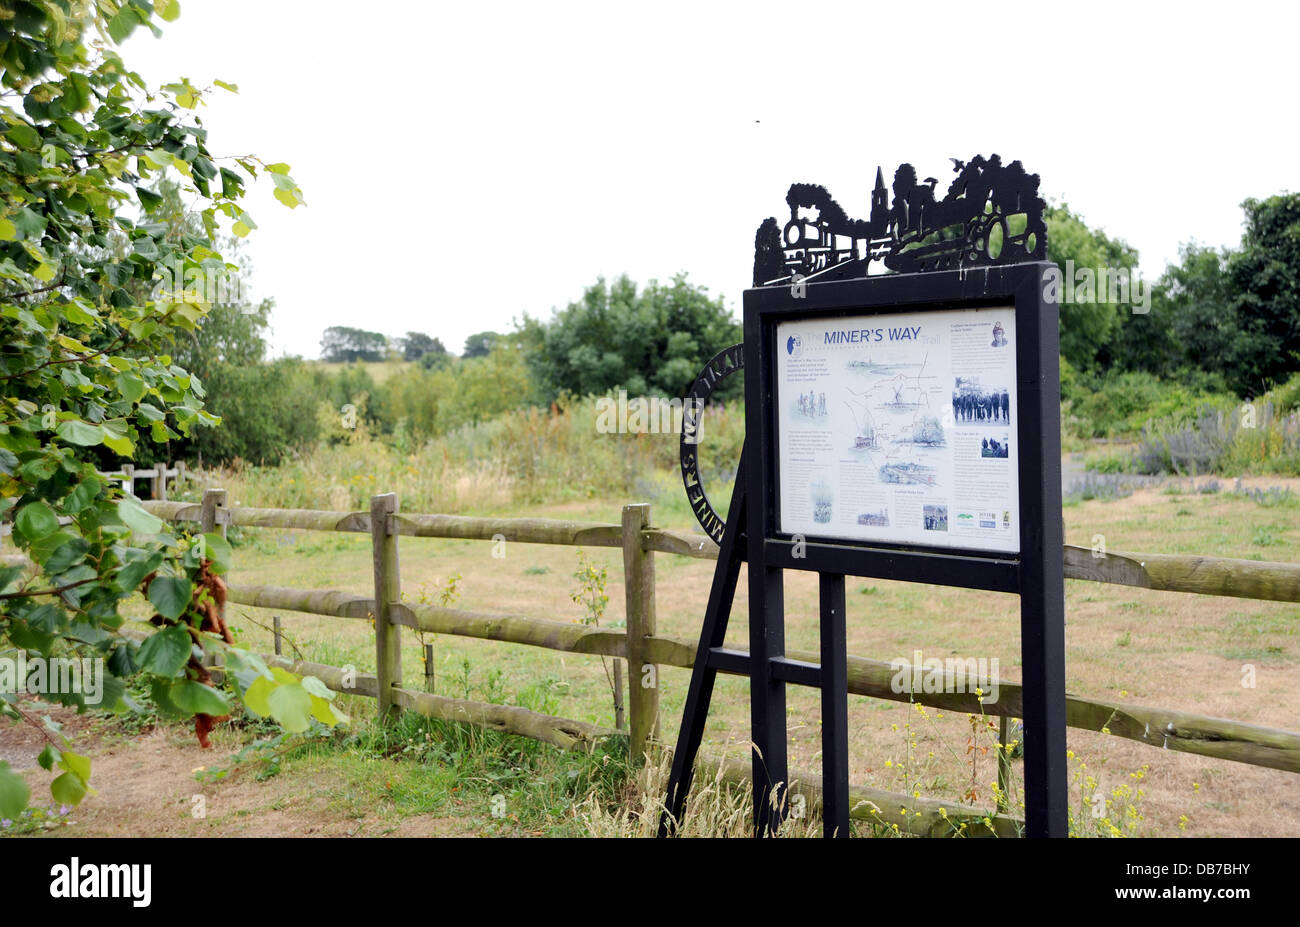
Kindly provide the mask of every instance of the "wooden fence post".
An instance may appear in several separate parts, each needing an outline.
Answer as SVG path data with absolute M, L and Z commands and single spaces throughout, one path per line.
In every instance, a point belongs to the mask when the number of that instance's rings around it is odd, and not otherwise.
M 167 501 L 167 488 L 166 483 L 169 466 L 169 462 L 163 461 L 155 463 L 151 494 L 153 499 L 161 501 Z
M 133 496 L 135 495 L 134 484 L 134 473 L 135 467 L 131 462 L 123 465 L 121 469 L 123 476 L 122 485 L 127 494 Z
M 402 685 L 400 626 L 390 621 L 390 604 L 400 602 L 400 584 L 397 534 L 389 532 L 388 515 L 398 512 L 398 499 L 395 492 L 372 496 L 370 511 L 374 570 L 376 661 L 378 684 L 378 717 L 384 722 L 396 719 L 401 710 L 395 701 L 392 689 Z
M 659 736 L 659 709 L 658 666 L 650 661 L 644 638 L 656 634 L 654 552 L 644 549 L 641 530 L 650 525 L 650 504 L 626 504 L 622 511 L 622 541 L 624 565 L 628 670 L 629 755 L 633 762 L 640 762 Z
M 203 534 L 211 533 L 218 530 L 224 539 L 227 533 L 227 526 L 225 518 L 218 521 L 218 509 L 224 509 L 228 491 L 221 489 L 206 489 L 201 501 L 200 520 L 200 529 Z M 208 667 L 216 667 L 221 665 L 216 654 L 205 650 L 203 664 Z M 219 686 L 224 680 L 224 673 L 218 670 L 212 673 L 213 682 Z
M 224 509 L 227 496 L 226 489 L 205 489 L 201 502 L 200 525 L 202 533 L 210 533 L 216 531 L 219 523 L 221 537 L 225 538 L 227 534 L 227 527 L 225 519 L 218 521 L 217 509 Z

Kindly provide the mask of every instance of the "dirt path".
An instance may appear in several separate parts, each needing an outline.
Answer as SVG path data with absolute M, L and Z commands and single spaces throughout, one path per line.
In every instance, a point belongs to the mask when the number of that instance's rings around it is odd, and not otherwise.
M 70 733 L 77 749 L 92 758 L 92 786 L 97 790 L 62 819 L 67 823 L 43 832 L 50 836 L 84 837 L 117 836 L 326 836 L 476 836 L 478 831 L 470 822 L 454 817 L 419 815 L 401 819 L 384 813 L 382 808 L 337 802 L 333 797 L 349 785 L 343 772 L 318 764 L 293 767 L 268 780 L 258 782 L 251 773 L 240 771 L 219 782 L 201 781 L 195 776 L 202 768 L 228 768 L 239 744 L 217 742 L 211 750 L 200 750 L 191 735 L 179 727 L 159 727 L 137 736 L 101 735 L 98 725 L 61 708 L 49 714 Z M 0 757 L 25 776 L 32 790 L 31 805 L 49 806 L 49 785 L 54 776 L 35 765 L 43 738 L 32 726 L 4 724 L 0 729 Z

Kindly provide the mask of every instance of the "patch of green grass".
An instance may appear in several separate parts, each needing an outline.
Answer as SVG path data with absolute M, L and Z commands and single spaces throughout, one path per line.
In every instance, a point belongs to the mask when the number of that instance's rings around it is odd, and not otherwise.
M 1266 527 L 1261 526 L 1255 529 L 1251 542 L 1253 546 L 1280 546 L 1286 543 L 1285 539 L 1279 537 L 1272 531 L 1272 526 Z
M 1225 659 L 1245 663 L 1267 663 L 1290 662 L 1285 656 L 1285 648 L 1279 645 L 1271 645 L 1261 648 L 1236 649 L 1219 651 L 1219 655 Z

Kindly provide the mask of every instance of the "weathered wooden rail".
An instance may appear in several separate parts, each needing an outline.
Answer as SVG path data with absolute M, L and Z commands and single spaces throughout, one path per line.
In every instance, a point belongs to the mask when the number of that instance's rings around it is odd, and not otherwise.
M 374 556 L 374 591 L 370 595 L 328 590 L 231 583 L 228 600 L 248 606 L 376 622 L 376 675 L 358 677 L 345 689 L 341 669 L 315 664 L 290 664 L 318 676 L 334 690 L 378 698 L 382 717 L 406 710 L 543 740 L 564 748 L 584 748 L 602 737 L 627 736 L 633 757 L 657 746 L 660 694 L 657 686 L 629 685 L 628 733 L 517 708 L 443 697 L 403 687 L 399 632 L 404 628 L 627 659 L 632 681 L 658 678 L 658 666 L 691 667 L 696 643 L 656 633 L 654 553 L 716 560 L 718 547 L 706 537 L 654 528 L 648 505 L 625 505 L 621 525 L 525 518 L 488 518 L 400 513 L 395 494 L 375 496 L 369 513 L 226 507 L 224 490 L 208 490 L 200 504 L 158 501 L 143 503 L 152 513 L 174 522 L 197 521 L 206 531 L 227 526 L 351 532 L 371 535 Z M 626 628 L 600 628 L 536 617 L 458 609 L 401 602 L 397 539 L 403 536 L 623 548 Z M 1156 747 L 1300 773 L 1300 733 L 1178 711 L 1070 696 L 1067 702 L 1067 724 L 1078 729 L 1099 731 Z M 1067 578 L 1178 592 L 1300 602 L 1300 565 L 1209 557 L 1112 552 L 1099 556 L 1087 548 L 1065 546 L 1063 554 Z M 966 680 L 965 691 L 934 693 L 897 691 L 898 664 L 850 656 L 847 688 L 854 694 L 1007 718 L 1021 715 L 1020 686 L 992 679 Z M 895 825 L 912 834 L 950 833 L 950 821 L 993 822 L 982 830 L 1014 835 L 1020 823 L 1008 814 L 950 807 L 940 801 L 854 787 L 855 816 Z M 814 774 L 792 771 L 791 777 L 815 808 L 821 783 Z M 747 764 L 716 758 L 710 760 L 729 780 L 741 777 Z M 1000 689 L 997 703 L 981 705 L 975 687 Z M 790 651 L 791 658 L 817 663 L 818 653 Z

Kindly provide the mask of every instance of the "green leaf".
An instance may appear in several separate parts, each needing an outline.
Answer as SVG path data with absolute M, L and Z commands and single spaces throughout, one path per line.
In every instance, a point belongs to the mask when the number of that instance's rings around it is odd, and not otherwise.
M 287 730 L 293 732 L 299 732 L 309 729 L 312 709 L 311 696 L 298 682 L 279 685 L 267 698 L 272 717 L 276 720 Z
M 132 244 L 134 252 L 147 260 L 154 261 L 158 260 L 161 255 L 157 243 L 150 237 L 146 236 L 142 236 L 137 238 L 133 239 Z
M 61 755 L 59 751 L 53 747 L 53 745 L 47 744 L 38 756 L 37 760 L 39 765 L 44 769 L 48 771 L 52 771 L 54 763 L 58 761 Z
M 154 633 L 141 644 L 138 657 L 142 669 L 160 676 L 169 677 L 177 676 L 189 660 L 192 650 L 192 637 L 183 626 L 173 625 Z M 155 580 L 151 587 L 151 591 L 159 580 Z
M 219 716 L 229 713 L 229 705 L 224 695 L 211 687 L 192 680 L 184 680 L 174 684 L 170 691 L 172 702 L 186 714 L 205 714 Z
M 155 5 L 155 11 L 164 21 L 171 22 L 176 20 L 180 14 L 180 6 L 178 0 L 156 0 Z
M 52 533 L 59 528 L 56 512 L 45 502 L 39 500 L 28 504 L 19 509 L 15 517 L 15 528 L 25 538 L 29 541 L 33 541 Z
M 82 446 L 93 446 L 101 444 L 104 439 L 104 433 L 101 427 L 79 420 L 74 419 L 60 423 L 57 430 L 59 436 L 70 443 Z
M 4 133 L 13 144 L 17 147 L 31 149 L 39 149 L 42 143 L 41 137 L 37 130 L 26 123 L 21 122 L 8 126 Z
M 81 537 L 73 537 L 56 548 L 53 553 L 42 565 L 43 570 L 49 575 L 54 576 L 61 574 L 84 559 L 90 548 L 89 544 Z M 68 576 L 61 578 L 61 583 L 67 583 L 77 581 L 79 577 Z M 92 568 L 88 567 L 92 575 L 97 575 Z
M 50 787 L 52 796 L 57 803 L 77 806 L 85 796 L 87 789 L 85 780 L 70 772 L 65 772 L 54 780 Z
M 293 208 L 305 202 L 296 186 L 290 189 L 279 187 L 274 191 L 275 198 L 288 207 Z
M 229 92 L 237 94 L 239 92 L 237 84 L 231 83 L 218 79 L 214 79 L 214 83 L 216 86 L 226 90 Z
M 158 576 L 149 584 L 148 598 L 163 618 L 178 619 L 190 605 L 193 593 L 193 584 L 186 578 L 170 576 Z
M 243 702 L 245 707 L 261 717 L 270 717 L 273 712 L 268 698 L 275 690 L 278 684 L 274 681 L 263 676 L 258 676 L 243 694 Z
M 346 723 L 349 719 L 347 715 L 336 709 L 331 701 L 312 695 L 311 699 L 313 716 L 322 723 L 328 726 L 333 726 L 340 723 Z
M 304 689 L 314 696 L 327 700 L 331 700 L 335 697 L 335 693 L 331 690 L 318 678 L 314 676 L 306 676 L 302 678 L 301 683 Z
M 29 552 L 33 559 L 45 569 L 47 563 L 53 559 L 56 553 L 66 544 L 77 539 L 77 535 L 66 529 L 62 529 L 40 536 L 32 542 Z
M 0 817 L 12 819 L 19 818 L 26 808 L 30 792 L 25 780 L 20 776 L 10 770 L 9 763 L 0 760 Z
M 212 571 L 219 575 L 228 572 L 231 564 L 232 549 L 228 541 L 217 532 L 204 534 L 204 544 L 207 556 L 212 562 Z
M 164 527 L 164 522 L 143 509 L 138 500 L 130 495 L 121 499 L 117 505 L 117 513 L 122 522 L 135 533 L 150 535 L 160 533 Z
M 103 441 L 104 445 L 108 447 L 122 457 L 130 457 L 134 452 L 134 446 L 130 438 L 124 434 L 120 435 L 114 434 L 108 430 L 108 423 L 104 423 L 105 433 Z
M 128 373 L 122 373 L 116 376 L 114 382 L 123 398 L 129 402 L 134 403 L 141 399 L 147 392 L 147 388 L 140 377 Z
M 0 218 L 0 240 L 11 241 L 17 239 L 17 228 L 12 221 L 6 218 Z
M 89 782 L 91 775 L 91 761 L 87 757 L 66 751 L 62 751 L 58 764 L 61 768 L 77 776 L 85 782 Z
M 101 479 L 97 477 L 84 479 L 78 483 L 75 489 L 64 499 L 62 506 L 65 512 L 71 515 L 76 515 L 94 503 L 104 485 Z
M 131 33 L 138 23 L 137 17 L 130 7 L 124 4 L 117 14 L 110 19 L 107 24 L 108 32 L 115 43 L 121 44 Z
M 23 238 L 28 239 L 39 239 L 44 233 L 48 220 L 43 216 L 26 207 L 24 207 L 12 215 L 12 220 Z
M 184 712 L 173 702 L 171 694 L 171 683 L 165 679 L 153 678 L 150 683 L 151 687 L 151 698 L 162 714 L 169 717 L 185 717 Z
M 137 560 L 133 560 L 127 563 L 118 572 L 115 579 L 115 586 L 119 591 L 126 592 L 133 590 L 140 586 L 146 576 L 158 568 L 163 558 L 161 552 L 154 552 L 149 555 Z

